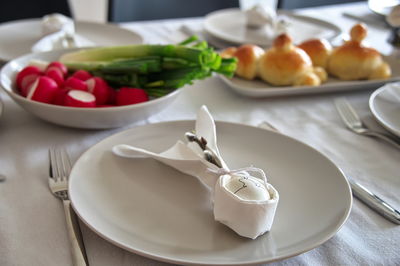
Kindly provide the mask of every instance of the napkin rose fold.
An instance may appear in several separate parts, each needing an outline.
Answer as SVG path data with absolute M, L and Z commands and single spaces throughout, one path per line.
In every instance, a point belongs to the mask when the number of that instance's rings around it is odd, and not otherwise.
M 85 47 L 94 46 L 95 44 L 91 41 L 84 37 L 76 33 L 74 20 L 61 14 L 55 13 L 44 16 L 41 21 L 42 33 L 42 37 L 32 46 L 31 50 L 34 52 L 40 52 L 49 51 L 57 49 L 77 47 Z
M 276 10 L 262 4 L 256 4 L 250 8 L 242 11 L 244 15 L 246 26 L 251 30 L 264 30 L 265 37 L 270 37 L 271 41 L 277 37 L 280 34 L 287 32 L 289 24 L 287 18 L 284 16 L 276 14 Z
M 179 140 L 170 148 L 160 153 L 156 153 L 140 148 L 124 144 L 115 145 L 112 149 L 115 155 L 127 158 L 153 158 L 184 173 L 198 178 L 201 182 L 212 190 L 214 219 L 229 227 L 237 233 L 242 236 L 254 239 L 270 230 L 272 225 L 276 209 L 279 199 L 279 195 L 275 188 L 267 182 L 266 176 L 263 170 L 253 167 L 248 167 L 230 170 L 220 154 L 217 144 L 215 123 L 207 108 L 208 107 L 202 106 L 198 113 L 195 128 L 195 134 L 200 137 L 207 140 L 207 146 L 218 158 L 220 163 L 220 167 L 205 159 L 204 152 L 197 143 L 193 142 L 185 143 Z M 259 177 L 252 176 L 249 172 L 254 172 L 258 173 Z

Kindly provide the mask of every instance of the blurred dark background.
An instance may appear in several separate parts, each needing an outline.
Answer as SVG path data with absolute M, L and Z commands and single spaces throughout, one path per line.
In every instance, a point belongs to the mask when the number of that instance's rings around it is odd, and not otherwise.
M 109 9 L 108 12 L 108 21 L 113 22 L 148 20 L 185 17 L 194 17 L 203 16 L 210 12 L 220 9 L 239 6 L 239 0 L 104 0 L 108 2 Z M 1 0 L 0 11 L 0 22 L 29 18 L 39 18 L 51 13 L 60 13 L 71 17 L 71 14 L 67 0 Z M 278 8 L 283 9 L 291 9 L 352 2 L 356 2 L 358 0 L 278 0 Z
M 30 18 L 39 18 L 52 13 L 59 13 L 63 14 L 67 16 L 71 16 L 70 10 L 68 4 L 66 0 L 1 0 L 0 7 L 0 22 L 4 22 L 9 21 Z
M 129 0 L 109 0 L 109 21 L 115 22 L 119 22 L 137 20 L 147 20 L 160 19 L 184 17 L 196 17 L 203 16 L 215 10 L 233 7 L 239 7 L 239 0 L 145 0 L 141 1 Z

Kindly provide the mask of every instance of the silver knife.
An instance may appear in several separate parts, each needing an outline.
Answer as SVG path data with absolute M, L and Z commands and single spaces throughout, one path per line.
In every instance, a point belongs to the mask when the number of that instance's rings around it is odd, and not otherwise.
M 396 210 L 396 209 L 379 197 L 363 186 L 358 183 L 347 177 L 347 179 L 351 187 L 352 193 L 354 196 L 381 215 L 392 222 L 396 224 L 400 224 L 400 212 Z M 267 129 L 279 132 L 274 126 L 267 122 L 263 122 L 257 126 L 261 128 Z
M 347 179 L 351 186 L 353 195 L 357 198 L 363 202 L 368 206 L 386 218 L 392 222 L 400 225 L 400 212 L 386 202 L 382 199 L 360 184 L 354 181 L 350 178 Z

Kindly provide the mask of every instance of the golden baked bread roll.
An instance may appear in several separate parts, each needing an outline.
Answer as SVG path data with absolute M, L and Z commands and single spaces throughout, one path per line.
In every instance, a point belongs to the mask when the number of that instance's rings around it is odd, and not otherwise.
M 367 35 L 367 29 L 365 25 L 360 23 L 353 26 L 350 32 L 351 39 L 335 49 L 333 51 L 328 62 L 328 73 L 342 80 L 376 79 L 382 79 L 390 77 L 391 73 L 390 65 L 383 61 L 381 54 L 374 48 L 367 47 L 361 43 Z
M 234 54 L 237 50 L 237 47 L 229 47 L 225 49 L 220 53 L 220 56 L 223 58 L 232 58 Z
M 281 86 L 288 85 L 308 85 L 313 86 L 321 84 L 321 80 L 315 72 L 310 58 L 305 51 L 294 46 L 290 37 L 286 34 L 280 34 L 274 41 L 273 46 L 266 51 L 259 61 L 258 68 L 259 76 L 265 81 L 273 85 Z
M 310 57 L 314 66 L 318 66 L 326 69 L 328 61 L 329 58 L 332 52 L 332 46 L 327 40 L 323 39 L 311 39 L 305 41 L 298 45 L 298 47 L 304 50 Z
M 237 48 L 235 47 L 230 47 L 221 52 L 221 57 L 225 58 L 228 57 L 236 57 L 238 60 L 237 67 L 235 72 L 237 76 L 250 80 L 254 79 L 257 75 L 257 66 L 259 58 L 264 54 L 264 50 L 258 46 L 249 44 L 245 44 Z

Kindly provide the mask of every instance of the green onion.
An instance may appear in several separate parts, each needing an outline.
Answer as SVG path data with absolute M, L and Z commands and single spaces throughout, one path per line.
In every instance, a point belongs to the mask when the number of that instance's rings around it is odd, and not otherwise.
M 59 60 L 67 66 L 70 71 L 82 69 L 88 71 L 97 76 L 104 78 L 111 86 L 118 87 L 126 86 L 143 88 L 153 97 L 160 97 L 170 92 L 187 84 L 192 84 L 195 80 L 207 78 L 214 72 L 228 76 L 232 76 L 236 68 L 237 59 L 222 59 L 218 53 L 208 46 L 207 42 L 199 41 L 196 36 L 193 36 L 177 45 L 137 45 L 110 47 L 95 48 L 82 50 L 63 55 Z

